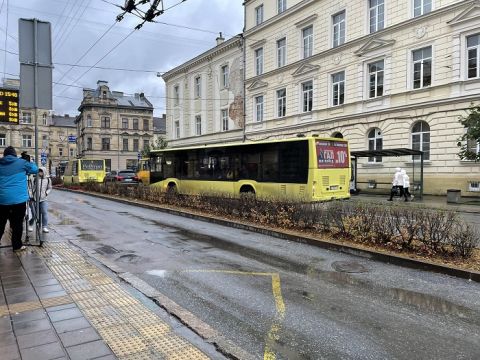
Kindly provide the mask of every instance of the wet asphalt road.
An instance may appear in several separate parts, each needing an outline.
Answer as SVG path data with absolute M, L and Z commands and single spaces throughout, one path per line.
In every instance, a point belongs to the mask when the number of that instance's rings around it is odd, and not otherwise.
M 480 284 L 447 276 L 402 268 L 258 234 L 76 194 L 56 191 L 50 197 L 51 223 L 55 231 L 85 248 L 103 254 L 125 270 L 138 276 L 207 323 L 227 338 L 259 359 L 269 354 L 281 359 L 480 359 Z M 342 270 L 356 271 L 348 274 Z

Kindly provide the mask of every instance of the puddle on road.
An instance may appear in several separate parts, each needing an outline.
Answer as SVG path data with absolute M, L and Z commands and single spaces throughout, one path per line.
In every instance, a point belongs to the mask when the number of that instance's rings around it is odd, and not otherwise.
M 143 257 L 133 254 L 125 254 L 114 260 L 117 261 L 127 263 L 137 263 L 142 260 L 143 260 Z
M 93 235 L 88 233 L 83 232 L 76 236 L 79 238 L 86 241 L 91 241 L 93 242 L 100 241 L 100 239 Z
M 95 249 L 96 252 L 102 254 L 107 255 L 111 255 L 119 253 L 119 251 L 113 247 L 112 247 L 108 245 L 103 245 L 103 246 L 96 248 Z

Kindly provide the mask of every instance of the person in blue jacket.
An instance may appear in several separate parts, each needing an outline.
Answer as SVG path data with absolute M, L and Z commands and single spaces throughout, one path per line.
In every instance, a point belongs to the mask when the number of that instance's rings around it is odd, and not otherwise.
M 12 231 L 12 246 L 14 251 L 20 251 L 25 249 L 22 243 L 23 227 L 23 222 L 26 210 L 26 204 L 29 198 L 27 183 L 27 175 L 35 174 L 39 171 L 36 165 L 23 159 L 17 157 L 15 149 L 11 146 L 4 149 L 3 158 L 0 158 L 0 240 L 3 235 L 7 219 L 10 223 Z

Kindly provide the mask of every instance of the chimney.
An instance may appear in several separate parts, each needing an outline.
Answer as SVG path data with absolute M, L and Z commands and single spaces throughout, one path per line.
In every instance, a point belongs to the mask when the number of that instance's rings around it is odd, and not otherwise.
M 98 86 L 101 87 L 99 86 L 104 86 L 108 85 L 108 81 L 102 80 L 98 80 L 97 83 Z
M 217 46 L 221 44 L 225 41 L 225 39 L 222 35 L 222 32 L 220 32 L 219 35 L 220 36 L 216 38 L 216 40 Z

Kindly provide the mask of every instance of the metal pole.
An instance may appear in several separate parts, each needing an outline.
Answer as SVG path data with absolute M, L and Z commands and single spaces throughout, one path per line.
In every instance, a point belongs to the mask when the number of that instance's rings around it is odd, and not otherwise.
M 35 160 L 38 166 L 40 166 L 39 158 L 38 153 L 38 118 L 37 114 L 38 106 L 38 50 L 38 20 L 33 18 L 34 24 L 33 28 L 34 32 L 34 105 L 35 127 Z M 42 243 L 41 226 L 39 221 L 40 213 L 40 182 L 38 172 L 36 178 L 35 207 L 36 205 L 36 241 L 41 244 Z
M 424 153 L 422 150 L 421 155 L 421 161 L 420 178 L 420 198 L 423 199 L 424 178 Z

